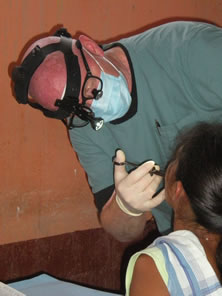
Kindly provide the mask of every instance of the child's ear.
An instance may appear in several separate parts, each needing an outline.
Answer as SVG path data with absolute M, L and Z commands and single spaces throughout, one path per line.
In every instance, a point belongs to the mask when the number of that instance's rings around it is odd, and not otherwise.
M 172 202 L 178 202 L 176 201 L 180 198 L 182 191 L 183 193 L 183 186 L 181 182 L 179 181 L 173 181 L 175 182 L 171 183 L 170 187 L 169 192 Z
M 80 35 L 79 38 L 80 41 L 83 47 L 89 51 L 91 53 L 95 55 L 103 57 L 104 55 L 104 51 L 102 49 L 95 41 L 88 37 L 84 35 Z
M 173 196 L 174 202 L 176 207 L 181 207 L 181 206 L 185 208 L 186 208 L 187 202 L 189 203 L 189 201 L 186 191 L 184 189 L 183 185 L 181 181 L 176 181 L 176 185 L 174 186 L 176 186 L 175 193 L 174 198 Z
M 182 182 L 180 181 L 176 181 L 176 185 L 175 183 L 176 188 L 175 193 L 175 197 L 178 198 L 182 195 L 183 195 L 184 191 L 185 193 Z

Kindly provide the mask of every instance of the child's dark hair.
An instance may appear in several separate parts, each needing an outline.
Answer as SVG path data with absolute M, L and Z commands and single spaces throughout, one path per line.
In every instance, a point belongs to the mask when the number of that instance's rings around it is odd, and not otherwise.
M 181 181 L 190 201 L 193 210 L 196 216 L 196 221 L 201 225 L 211 232 L 222 235 L 222 124 L 218 123 L 199 123 L 198 125 L 186 131 L 178 137 L 177 146 L 173 156 L 178 160 L 178 165 L 176 171 L 176 179 Z M 217 248 L 216 259 L 217 265 L 222 277 L 222 236 Z

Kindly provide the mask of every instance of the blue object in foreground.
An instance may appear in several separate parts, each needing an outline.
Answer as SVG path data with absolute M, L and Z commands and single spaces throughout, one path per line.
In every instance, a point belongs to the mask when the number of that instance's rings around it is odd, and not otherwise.
M 50 276 L 46 274 L 42 274 L 33 278 L 21 281 L 16 282 L 9 284 L 9 286 L 23 293 L 28 296 L 66 296 L 122 296 L 119 294 L 111 293 L 98 290 L 85 287 L 80 285 L 62 281 Z

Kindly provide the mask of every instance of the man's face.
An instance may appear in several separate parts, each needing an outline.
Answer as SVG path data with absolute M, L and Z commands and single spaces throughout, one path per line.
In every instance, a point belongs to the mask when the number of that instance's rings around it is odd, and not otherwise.
M 81 46 L 76 53 L 78 56 L 81 74 L 81 88 L 79 97 L 79 101 L 80 105 L 82 103 L 86 104 L 90 107 L 93 99 L 99 99 L 102 95 L 103 82 L 100 78 L 100 74 L 101 70 L 100 70 L 98 65 L 90 55 L 89 53 L 85 51 Z

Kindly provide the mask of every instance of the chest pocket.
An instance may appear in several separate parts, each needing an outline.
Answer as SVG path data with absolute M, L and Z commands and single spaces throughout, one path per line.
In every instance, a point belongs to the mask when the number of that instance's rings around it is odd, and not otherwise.
M 214 110 L 210 111 L 202 111 L 202 110 L 199 112 L 192 111 L 187 114 L 187 115 L 176 122 L 172 124 L 168 125 L 161 125 L 161 122 L 157 120 L 155 124 L 156 126 L 156 131 L 158 135 L 160 143 L 162 156 L 166 161 L 170 159 L 169 158 L 175 146 L 175 140 L 181 131 L 182 132 L 188 128 L 190 128 L 196 124 L 202 122 L 222 122 L 222 112 L 221 110 L 217 111 Z

